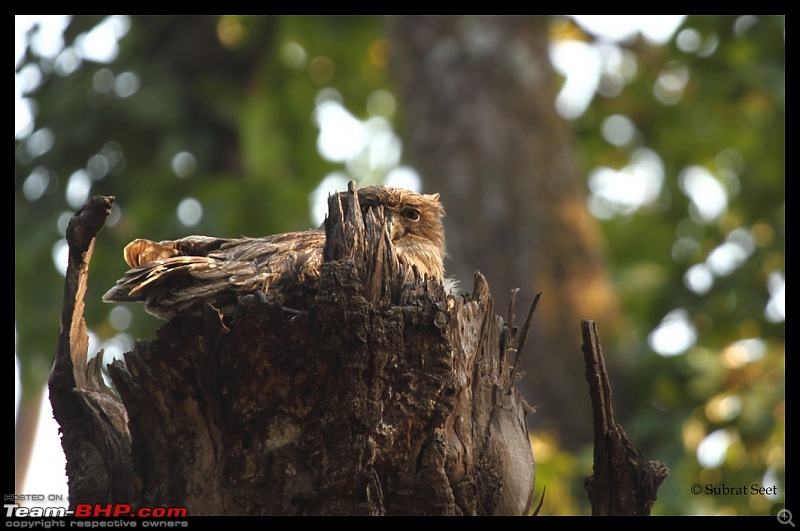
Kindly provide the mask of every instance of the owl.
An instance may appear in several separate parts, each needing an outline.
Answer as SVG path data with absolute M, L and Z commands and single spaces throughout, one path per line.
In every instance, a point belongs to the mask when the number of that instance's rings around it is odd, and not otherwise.
M 241 295 L 262 291 L 269 299 L 294 308 L 317 289 L 325 242 L 325 230 L 321 227 L 316 229 L 252 238 L 227 239 L 204 236 L 189 236 L 178 240 L 156 242 L 143 239 L 134 240 L 124 248 L 124 258 L 130 268 L 103 297 L 104 302 L 142 302 L 147 312 L 163 320 L 178 315 L 197 315 L 207 303 L 226 314 L 231 313 Z M 388 231 L 400 263 L 408 267 L 415 266 L 420 275 L 443 282 L 445 246 L 442 222 L 444 211 L 437 194 L 419 194 L 408 190 L 381 186 L 372 186 L 357 190 L 361 209 L 383 206 Z

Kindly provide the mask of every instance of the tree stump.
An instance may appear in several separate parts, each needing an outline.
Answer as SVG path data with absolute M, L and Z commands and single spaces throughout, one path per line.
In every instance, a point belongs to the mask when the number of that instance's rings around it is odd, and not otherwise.
M 535 467 L 526 422 L 528 408 L 515 387 L 514 353 L 525 342 L 517 327 L 496 315 L 486 280 L 477 272 L 471 295 L 448 295 L 439 282 L 421 278 L 398 263 L 380 209 L 371 209 L 362 216 L 356 190 L 351 187 L 346 210 L 332 195 L 326 225 L 327 242 L 318 290 L 303 311 L 288 310 L 256 293 L 242 298 L 233 315 L 224 317 L 211 306 L 198 318 L 177 317 L 164 324 L 152 341 L 137 341 L 134 350 L 108 366 L 113 390 L 101 378 L 102 352 L 87 363 L 87 339 L 82 307 L 92 246 L 114 199 L 95 197 L 73 217 L 68 230 L 70 258 L 66 281 L 61 332 L 50 379 L 50 396 L 67 460 L 71 504 L 120 502 L 136 507 L 187 507 L 189 515 L 456 515 L 519 515 L 528 513 L 533 493 Z

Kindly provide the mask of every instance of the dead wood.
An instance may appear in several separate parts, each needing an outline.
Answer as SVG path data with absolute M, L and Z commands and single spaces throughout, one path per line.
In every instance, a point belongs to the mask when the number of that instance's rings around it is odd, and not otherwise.
M 243 296 L 232 317 L 225 317 L 209 306 L 201 318 L 176 317 L 161 327 L 153 341 L 137 341 L 134 350 L 108 367 L 113 390 L 101 378 L 102 353 L 87 363 L 87 338 L 83 310 L 91 248 L 111 206 L 112 198 L 94 198 L 74 216 L 67 233 L 70 249 L 61 332 L 50 379 L 51 401 L 62 430 L 70 487 L 70 503 L 121 502 L 137 507 L 187 507 L 189 514 L 349 514 L 526 514 L 532 499 L 535 469 L 526 422 L 527 407 L 514 386 L 513 353 L 525 344 L 516 326 L 496 315 L 486 279 L 478 272 L 470 296 L 448 295 L 437 281 L 421 279 L 398 263 L 379 208 L 360 215 L 356 190 L 351 189 L 346 210 L 332 196 L 326 225 L 327 241 L 318 291 L 304 312 L 288 311 L 258 294 Z
M 612 408 L 610 383 L 595 321 L 583 320 L 581 324 L 586 375 L 592 402 L 594 433 L 594 474 L 587 478 L 584 485 L 588 492 L 593 515 L 649 515 L 656 500 L 657 490 L 669 473 L 668 468 L 659 462 L 645 459 L 641 451 L 635 447 L 624 430 L 615 420 Z

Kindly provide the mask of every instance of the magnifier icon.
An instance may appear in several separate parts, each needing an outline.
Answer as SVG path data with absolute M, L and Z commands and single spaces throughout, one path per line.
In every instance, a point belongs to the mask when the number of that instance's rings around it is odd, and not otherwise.
M 782 524 L 788 524 L 795 528 L 795 524 L 792 521 L 792 514 L 789 510 L 785 509 L 781 509 L 777 514 L 778 521 Z

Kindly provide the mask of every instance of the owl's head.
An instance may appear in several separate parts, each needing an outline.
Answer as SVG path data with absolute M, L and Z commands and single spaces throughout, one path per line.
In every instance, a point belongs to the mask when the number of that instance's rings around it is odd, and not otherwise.
M 444 232 L 441 218 L 446 214 L 439 200 L 439 194 L 421 194 L 405 189 L 380 186 L 370 186 L 358 190 L 359 203 L 363 209 L 382 205 L 389 226 L 392 241 L 397 245 L 411 242 L 420 239 L 427 240 L 440 250 L 444 256 Z

